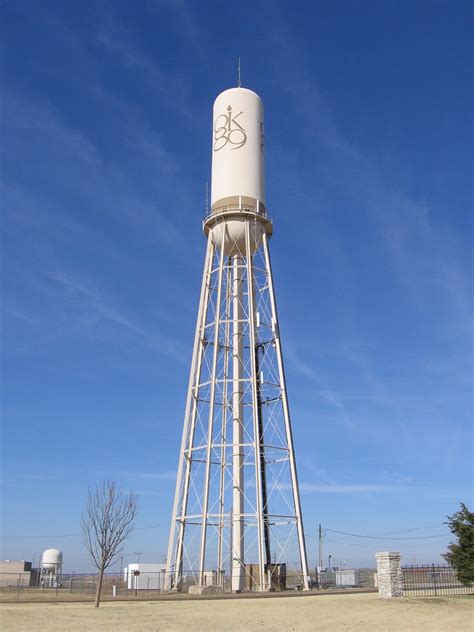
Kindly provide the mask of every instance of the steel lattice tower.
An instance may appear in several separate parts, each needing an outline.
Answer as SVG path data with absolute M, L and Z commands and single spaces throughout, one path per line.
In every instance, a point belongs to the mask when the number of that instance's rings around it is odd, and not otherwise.
M 282 564 L 293 564 L 304 589 L 310 588 L 297 474 L 268 241 L 272 234 L 272 224 L 265 207 L 264 179 L 263 104 L 255 92 L 239 87 L 220 93 L 214 105 L 211 209 L 203 223 L 207 245 L 186 406 L 167 559 L 166 580 L 168 588 L 180 588 L 183 578 L 191 574 L 198 585 L 212 584 L 224 587 L 224 577 L 231 575 L 229 588 L 236 592 L 246 589 L 271 590 L 273 578 Z

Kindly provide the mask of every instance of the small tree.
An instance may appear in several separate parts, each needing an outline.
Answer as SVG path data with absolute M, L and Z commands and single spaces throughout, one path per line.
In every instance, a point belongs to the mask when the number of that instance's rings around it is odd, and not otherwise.
M 88 498 L 81 519 L 81 526 L 84 544 L 88 551 L 91 560 L 98 570 L 98 579 L 94 606 L 99 608 L 104 573 L 107 567 L 114 563 L 123 549 L 124 542 L 134 528 L 134 523 L 138 508 L 138 497 L 133 491 L 126 494 L 116 487 L 115 482 L 107 481 L 100 486 L 88 491 Z
M 457 537 L 457 543 L 452 543 L 448 546 L 449 552 L 443 555 L 449 564 L 457 571 L 457 575 L 460 582 L 467 585 L 474 581 L 474 513 L 470 512 L 464 503 L 461 503 L 461 510 L 448 517 L 448 525 L 451 531 Z

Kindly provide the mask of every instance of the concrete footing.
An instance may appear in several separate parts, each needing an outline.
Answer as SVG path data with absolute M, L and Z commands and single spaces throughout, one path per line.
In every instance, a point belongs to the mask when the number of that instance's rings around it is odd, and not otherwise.
M 189 594 L 193 595 L 214 594 L 221 593 L 223 588 L 216 585 L 212 585 L 202 586 L 194 585 L 189 587 Z

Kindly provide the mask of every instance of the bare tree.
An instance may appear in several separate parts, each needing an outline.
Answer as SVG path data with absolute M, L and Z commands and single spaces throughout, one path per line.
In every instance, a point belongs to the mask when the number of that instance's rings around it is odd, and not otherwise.
M 133 529 L 138 507 L 138 496 L 133 492 L 125 493 L 112 481 L 106 481 L 100 486 L 88 491 L 88 498 L 81 517 L 81 526 L 84 544 L 88 551 L 91 560 L 98 570 L 98 581 L 94 605 L 99 608 L 104 573 L 107 567 L 114 563 L 122 551 L 124 543 Z

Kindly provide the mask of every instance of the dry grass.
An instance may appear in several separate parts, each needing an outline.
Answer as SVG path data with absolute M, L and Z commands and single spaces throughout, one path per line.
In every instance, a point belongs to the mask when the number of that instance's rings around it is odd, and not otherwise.
M 89 604 L 76 603 L 28 604 L 0 604 L 0 619 L 2 632 L 60 631 L 112 632 L 179 632 L 183 631 L 204 632 L 272 632 L 277 630 L 296 632 L 399 632 L 429 631 L 434 632 L 455 632 L 473 629 L 473 600 L 469 597 L 451 597 L 386 600 L 380 600 L 376 594 L 350 594 L 297 597 L 201 601 L 121 602 L 108 602 L 95 609 Z

